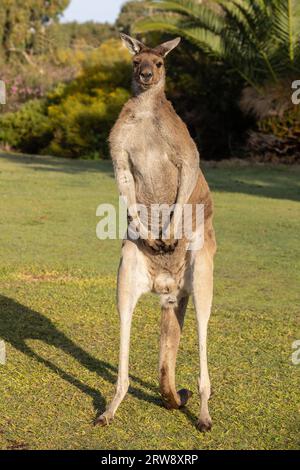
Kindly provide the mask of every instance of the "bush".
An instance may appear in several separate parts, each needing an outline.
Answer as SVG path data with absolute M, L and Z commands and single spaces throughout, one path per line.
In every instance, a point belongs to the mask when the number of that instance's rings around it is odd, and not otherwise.
M 45 100 L 33 100 L 24 105 L 16 113 L 8 113 L 0 116 L 0 144 L 7 145 L 18 151 L 36 153 L 75 158 L 81 157 L 104 158 L 108 156 L 107 140 L 109 132 L 123 105 L 130 96 L 130 69 L 128 53 L 121 46 L 119 41 L 111 40 L 101 46 L 97 52 L 93 52 L 88 63 L 83 64 L 81 74 L 74 80 L 68 84 L 60 84 L 51 92 L 47 96 Z
M 300 155 L 300 107 L 293 104 L 291 98 L 291 84 L 296 77 L 290 76 L 290 77 L 277 83 L 272 86 L 269 85 L 259 90 L 256 90 L 250 87 L 244 89 L 240 105 L 244 113 L 253 116 L 255 123 L 250 131 L 248 141 L 245 148 L 246 154 L 268 160 L 274 157 L 274 162 L 278 159 L 291 163 L 295 161 L 299 161 Z
M 0 140 L 1 144 L 26 153 L 37 153 L 48 145 L 52 136 L 52 127 L 46 113 L 46 103 L 42 100 L 32 100 L 27 103 L 18 111 L 14 113 L 7 113 L 0 116 Z
M 93 156 L 98 152 L 104 158 L 108 156 L 107 139 L 110 130 L 123 104 L 128 98 L 128 92 L 122 88 L 118 88 L 113 91 L 109 92 L 98 90 L 95 96 L 90 96 L 79 92 L 66 96 L 61 102 L 56 105 L 49 106 L 48 110 L 49 116 L 53 129 L 53 137 L 47 150 L 50 154 L 61 156 L 76 158 L 84 156 L 86 157 Z
M 247 149 L 250 153 L 268 160 L 271 156 L 274 162 L 277 158 L 286 163 L 290 163 L 299 162 L 300 158 L 300 109 L 295 106 L 294 107 L 286 111 L 281 115 L 269 116 L 263 119 L 258 122 L 256 131 L 250 133 Z
M 76 74 L 78 74 L 79 64 L 75 65 L 70 62 L 63 66 L 47 63 L 41 58 L 39 58 L 39 63 L 36 59 L 36 66 L 28 65 L 22 65 L 22 70 L 19 64 L 15 63 L 5 64 L 1 67 L 0 78 L 6 83 L 7 101 L 6 105 L 0 108 L 0 114 L 7 112 L 15 112 L 26 102 L 36 99 L 45 98 L 48 92 L 63 81 L 67 82 L 75 78 Z M 20 74 L 20 68 L 22 71 Z
M 222 64 L 212 64 L 207 60 L 192 46 L 183 44 L 174 54 L 170 54 L 168 61 L 168 93 L 178 113 L 185 122 L 200 151 L 201 157 L 205 160 L 216 160 L 225 159 L 239 152 L 239 148 L 243 145 L 247 136 L 246 132 L 252 120 L 243 114 L 239 106 L 239 100 L 242 90 L 243 84 L 238 77 L 233 77 Z

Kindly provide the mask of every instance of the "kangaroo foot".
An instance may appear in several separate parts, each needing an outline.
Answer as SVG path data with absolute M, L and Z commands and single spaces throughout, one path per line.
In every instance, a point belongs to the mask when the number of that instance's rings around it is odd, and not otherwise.
M 106 411 L 101 415 L 94 421 L 94 426 L 102 426 L 102 427 L 110 425 L 113 421 L 114 417 L 113 416 L 110 412 Z
M 180 404 L 171 396 L 166 396 L 162 395 L 164 407 L 170 410 L 173 409 L 178 409 L 184 407 L 187 403 L 189 399 L 192 395 L 192 392 L 186 389 L 182 389 L 177 392 L 180 400 Z
M 179 395 L 181 400 L 181 404 L 180 407 L 184 407 L 187 403 L 189 399 L 190 398 L 191 398 L 193 394 L 190 390 L 186 389 L 182 389 L 178 391 L 178 395 Z
M 207 432 L 211 430 L 212 426 L 212 421 L 210 417 L 205 417 L 207 418 L 199 418 L 198 422 L 197 423 L 197 428 L 198 428 L 200 432 Z

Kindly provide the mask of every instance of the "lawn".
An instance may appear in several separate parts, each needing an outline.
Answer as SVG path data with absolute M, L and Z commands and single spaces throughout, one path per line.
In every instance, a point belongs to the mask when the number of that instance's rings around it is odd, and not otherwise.
M 300 338 L 299 322 L 300 198 L 300 168 L 223 165 L 203 168 L 213 191 L 215 204 L 215 222 L 218 244 L 215 275 L 215 297 L 209 332 L 209 363 L 214 394 L 210 402 L 213 430 L 203 436 L 195 427 L 199 404 L 197 389 L 198 363 L 196 325 L 193 308 L 189 307 L 178 359 L 177 376 L 178 389 L 186 386 L 195 393 L 185 410 L 168 412 L 161 406 L 157 376 L 160 311 L 158 298 L 151 295 L 141 298 L 134 316 L 130 359 L 131 387 L 112 424 L 107 428 L 93 428 L 92 421 L 113 395 L 118 363 L 118 317 L 115 306 L 116 275 L 121 241 L 99 241 L 96 236 L 96 208 L 102 201 L 117 204 L 118 198 L 110 162 L 70 161 L 45 157 L 30 157 L 1 154 L 0 159 L 0 289 L 0 337 L 6 342 L 7 364 L 0 366 L 0 449 L 299 449 L 299 366 L 292 364 L 292 342 Z

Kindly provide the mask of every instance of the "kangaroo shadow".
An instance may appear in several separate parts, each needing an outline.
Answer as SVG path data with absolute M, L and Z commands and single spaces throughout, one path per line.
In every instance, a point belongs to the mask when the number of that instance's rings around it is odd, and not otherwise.
M 106 381 L 115 385 L 117 377 L 117 368 L 106 362 L 95 358 L 76 344 L 63 333 L 57 329 L 55 325 L 47 318 L 40 313 L 33 310 L 21 304 L 10 298 L 0 295 L 0 338 L 12 346 L 19 351 L 43 365 L 69 383 L 76 387 L 82 392 L 86 394 L 92 398 L 95 411 L 97 416 L 103 412 L 106 404 L 105 399 L 99 391 L 85 384 L 47 359 L 43 358 L 27 345 L 26 341 L 30 339 L 43 341 L 44 343 L 57 348 L 76 359 L 79 363 L 90 371 L 95 372 Z M 129 388 L 129 393 L 139 399 L 161 406 L 161 402 L 159 396 L 155 397 L 134 385 Z M 145 382 L 134 376 L 130 376 L 132 381 L 144 388 L 156 393 L 157 389 L 152 384 Z

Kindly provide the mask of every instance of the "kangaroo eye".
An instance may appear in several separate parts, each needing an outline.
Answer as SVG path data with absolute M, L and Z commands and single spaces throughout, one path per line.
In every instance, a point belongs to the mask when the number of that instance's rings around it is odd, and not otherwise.
M 155 65 L 159 68 L 161 68 L 163 64 L 162 62 L 159 62 Z
M 139 62 L 137 61 L 135 61 L 133 62 L 135 67 L 139 66 Z

